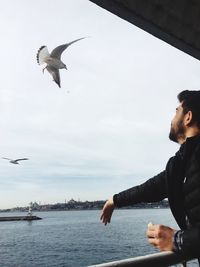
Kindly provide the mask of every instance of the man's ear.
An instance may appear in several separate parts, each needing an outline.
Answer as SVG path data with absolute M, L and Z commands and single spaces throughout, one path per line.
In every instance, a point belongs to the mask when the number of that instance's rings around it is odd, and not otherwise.
M 189 126 L 191 124 L 192 120 L 192 113 L 193 112 L 189 111 L 185 114 L 184 122 L 185 126 Z

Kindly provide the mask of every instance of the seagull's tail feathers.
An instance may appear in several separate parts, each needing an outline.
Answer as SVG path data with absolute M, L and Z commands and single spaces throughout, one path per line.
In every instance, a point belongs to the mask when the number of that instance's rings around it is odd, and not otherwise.
M 46 57 L 47 59 L 50 55 L 48 51 L 47 46 L 41 46 L 38 51 L 36 56 L 38 64 L 40 65 L 44 63 L 45 63 Z

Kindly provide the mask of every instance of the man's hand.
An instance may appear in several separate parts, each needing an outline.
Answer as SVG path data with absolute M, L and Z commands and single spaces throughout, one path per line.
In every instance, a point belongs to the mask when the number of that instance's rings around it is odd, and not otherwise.
M 114 204 L 113 200 L 112 198 L 108 200 L 105 204 L 102 211 L 101 215 L 100 220 L 102 220 L 102 224 L 103 222 L 106 226 L 107 223 L 110 223 L 112 215 L 113 212 L 115 207 Z
M 146 234 L 147 234 L 148 240 L 150 244 L 157 248 L 161 251 L 172 251 L 174 248 L 173 241 L 173 237 L 176 231 L 176 230 L 173 229 L 169 227 L 162 225 L 155 225 L 151 223 L 149 223 L 148 226 Z

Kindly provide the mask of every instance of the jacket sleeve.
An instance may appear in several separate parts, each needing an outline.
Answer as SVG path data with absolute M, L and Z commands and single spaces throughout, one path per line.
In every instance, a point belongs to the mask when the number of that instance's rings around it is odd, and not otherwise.
M 200 225 L 191 228 L 187 230 L 180 230 L 176 232 L 174 238 L 175 252 L 183 253 L 184 255 L 186 254 L 190 255 L 199 256 L 200 238 Z
M 160 201 L 167 197 L 166 189 L 165 174 L 165 170 L 157 175 L 152 178 L 151 178 L 144 183 L 140 185 L 131 188 L 114 195 L 113 197 L 114 203 L 116 207 L 122 207 L 132 205 L 137 203 L 146 202 L 155 202 Z

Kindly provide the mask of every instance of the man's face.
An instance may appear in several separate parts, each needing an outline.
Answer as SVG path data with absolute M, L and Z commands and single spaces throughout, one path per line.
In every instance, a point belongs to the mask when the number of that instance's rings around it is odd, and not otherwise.
M 182 143 L 182 140 L 185 140 L 185 133 L 184 118 L 185 114 L 184 116 L 183 110 L 182 103 L 176 108 L 176 113 L 174 117 L 171 122 L 171 126 L 169 135 L 169 139 L 173 141 L 178 143 Z

